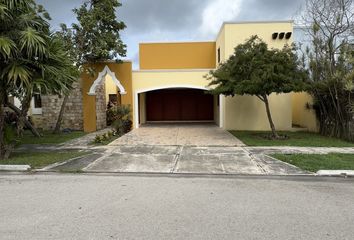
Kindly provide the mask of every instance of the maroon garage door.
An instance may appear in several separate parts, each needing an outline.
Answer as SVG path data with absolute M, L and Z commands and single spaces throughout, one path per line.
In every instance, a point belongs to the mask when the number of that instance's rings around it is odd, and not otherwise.
M 146 101 L 147 121 L 213 121 L 213 95 L 207 94 L 202 90 L 190 89 L 167 89 L 165 90 L 160 90 L 148 92 L 146 94 Z

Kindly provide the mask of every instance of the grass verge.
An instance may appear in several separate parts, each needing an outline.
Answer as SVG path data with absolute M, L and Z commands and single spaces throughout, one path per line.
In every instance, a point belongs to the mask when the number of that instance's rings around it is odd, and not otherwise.
M 298 167 L 305 170 L 312 172 L 316 172 L 320 170 L 354 170 L 354 154 L 349 154 L 331 153 L 323 155 L 317 154 L 298 154 L 290 155 L 280 154 L 276 154 L 270 155 L 273 157 L 282 161 L 289 163 Z
M 33 168 L 42 168 L 48 165 L 60 162 L 66 161 L 73 158 L 85 155 L 88 154 L 85 152 L 71 151 L 68 151 L 64 152 L 27 152 L 15 153 L 11 154 L 10 158 L 6 160 L 1 160 L 0 162 L 0 166 L 1 164 L 8 165 L 29 165 Z
M 65 133 L 53 134 L 53 133 L 49 131 L 44 131 L 40 133 L 44 136 L 40 138 L 34 137 L 30 131 L 25 131 L 23 137 L 19 140 L 19 144 L 45 144 L 43 145 L 50 144 L 58 144 L 84 136 L 86 133 L 79 131 L 74 131 L 69 133 Z
M 279 132 L 279 134 L 286 135 L 290 138 L 289 139 L 279 140 L 270 140 L 265 137 L 270 134 L 270 132 L 250 131 L 231 131 L 229 132 L 239 139 L 244 143 L 249 146 L 288 146 L 311 147 L 354 147 L 354 143 L 348 142 L 340 139 L 327 137 L 320 135 L 316 133 L 304 132 Z

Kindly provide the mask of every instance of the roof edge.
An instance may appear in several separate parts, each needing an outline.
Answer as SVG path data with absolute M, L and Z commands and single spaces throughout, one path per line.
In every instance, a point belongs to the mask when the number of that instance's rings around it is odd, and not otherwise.
M 158 73 L 175 72 L 208 72 L 212 70 L 215 70 L 215 68 L 198 68 L 196 69 L 144 69 L 134 70 L 131 72 L 136 73 Z
M 157 44 L 178 44 L 195 43 L 214 43 L 217 41 L 211 40 L 204 40 L 206 41 L 201 40 L 201 41 L 196 40 L 193 40 L 189 41 L 168 41 L 162 42 L 164 41 L 154 42 L 140 42 L 139 45 Z
M 218 39 L 221 33 L 225 26 L 225 25 L 240 24 L 264 24 L 281 23 L 293 23 L 296 21 L 292 20 L 267 20 L 263 21 L 259 20 L 261 21 L 227 21 L 223 22 L 218 33 L 216 37 L 216 41 Z

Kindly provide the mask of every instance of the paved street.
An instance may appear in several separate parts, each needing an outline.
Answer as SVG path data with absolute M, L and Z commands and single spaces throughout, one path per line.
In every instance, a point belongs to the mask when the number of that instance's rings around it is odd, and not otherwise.
M 0 235 L 2 240 L 18 239 L 84 239 L 199 239 L 270 239 L 275 240 L 300 239 L 353 239 L 354 233 L 354 179 L 320 178 L 231 178 L 189 177 L 137 176 L 53 175 L 4 175 L 0 176 L 0 214 Z

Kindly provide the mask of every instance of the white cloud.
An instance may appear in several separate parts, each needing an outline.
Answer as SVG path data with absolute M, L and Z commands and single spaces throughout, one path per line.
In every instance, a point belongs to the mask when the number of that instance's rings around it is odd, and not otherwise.
M 241 7 L 243 0 L 212 0 L 206 7 L 203 12 L 202 17 L 202 23 L 199 29 L 202 36 L 208 37 L 215 36 L 220 28 L 223 22 L 228 21 L 234 20 L 239 14 L 241 10 Z

